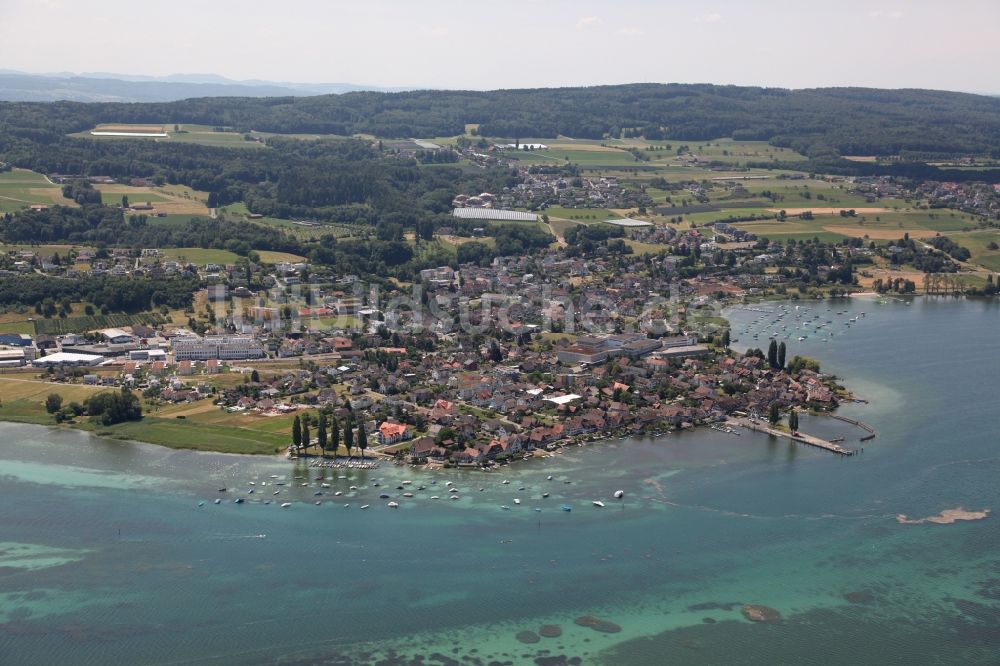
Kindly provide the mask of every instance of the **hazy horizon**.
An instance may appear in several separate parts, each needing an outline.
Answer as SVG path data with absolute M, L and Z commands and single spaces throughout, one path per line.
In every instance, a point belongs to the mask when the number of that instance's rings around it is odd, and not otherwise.
M 622 0 L 612 8 L 594 0 L 512 0 L 502 5 L 481 2 L 374 0 L 365 3 L 309 0 L 290 2 L 288 11 L 273 14 L 271 4 L 222 0 L 214 3 L 174 2 L 169 9 L 109 0 L 97 8 L 61 0 L 7 0 L 0 9 L 0 34 L 3 68 L 31 73 L 104 72 L 128 75 L 214 74 L 235 80 L 311 83 L 343 82 L 383 88 L 487 89 L 583 86 L 643 82 L 709 83 L 794 88 L 842 86 L 943 89 L 987 94 L 1000 91 L 1000 70 L 986 66 L 1000 55 L 992 33 L 1000 18 L 1000 4 L 979 0 L 960 0 L 945 7 L 933 1 L 883 2 L 844 1 L 834 6 L 779 0 L 705 2 Z M 110 39 L 94 38 L 111 30 Z

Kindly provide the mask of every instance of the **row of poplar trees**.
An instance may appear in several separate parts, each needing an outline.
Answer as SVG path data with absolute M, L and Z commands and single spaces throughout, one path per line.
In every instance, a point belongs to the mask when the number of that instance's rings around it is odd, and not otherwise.
M 348 456 L 352 456 L 352 451 L 355 446 L 360 450 L 362 459 L 368 446 L 366 431 L 363 424 L 358 424 L 355 441 L 355 425 L 350 415 L 345 419 L 341 436 L 341 425 L 335 417 L 330 417 L 324 412 L 320 412 L 318 418 L 313 417 L 308 414 L 302 416 L 296 415 L 292 424 L 292 443 L 296 449 L 308 449 L 313 443 L 310 427 L 316 420 L 316 443 L 325 457 L 329 449 L 335 457 L 341 444 L 346 448 Z

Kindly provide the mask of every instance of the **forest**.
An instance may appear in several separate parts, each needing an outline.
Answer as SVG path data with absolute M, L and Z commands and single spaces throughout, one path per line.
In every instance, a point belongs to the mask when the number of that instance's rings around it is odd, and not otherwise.
M 925 155 L 1000 154 L 1000 99 L 963 93 L 912 89 L 892 90 L 856 88 L 788 89 L 692 84 L 633 84 L 610 86 L 489 91 L 420 91 L 396 93 L 357 92 L 309 97 L 244 98 L 199 98 L 167 103 L 0 103 L 0 133 L 50 145 L 66 133 L 83 131 L 101 123 L 193 123 L 278 133 L 369 134 L 387 138 L 451 136 L 464 134 L 466 124 L 478 124 L 481 135 L 512 138 L 551 138 L 559 135 L 591 139 L 628 134 L 655 140 L 669 137 L 696 140 L 721 138 L 764 140 L 814 157 L 831 153 L 843 155 L 896 155 L 907 151 Z
M 153 279 L 143 278 L 119 278 L 108 276 L 90 276 L 71 279 L 38 275 L 26 275 L 14 277 L 0 277 L 0 306 L 38 306 L 48 300 L 57 301 L 85 301 L 104 311 L 136 313 L 160 306 L 179 309 L 188 307 L 192 300 L 192 293 L 197 289 L 198 281 L 192 278 Z

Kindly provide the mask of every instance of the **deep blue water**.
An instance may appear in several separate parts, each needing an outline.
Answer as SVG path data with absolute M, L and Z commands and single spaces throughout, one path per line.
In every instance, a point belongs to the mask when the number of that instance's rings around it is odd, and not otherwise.
M 312 470 L 281 459 L 195 453 L 105 440 L 70 431 L 0 423 L 0 664 L 201 663 L 447 663 L 534 663 L 538 656 L 578 657 L 584 664 L 775 664 L 779 663 L 1000 664 L 1000 535 L 996 517 L 948 525 L 899 525 L 897 513 L 920 519 L 953 508 L 992 509 L 1000 505 L 1000 363 L 996 351 L 1000 308 L 989 302 L 919 299 L 912 302 L 858 300 L 800 304 L 799 321 L 834 322 L 801 342 L 790 334 L 788 352 L 813 356 L 871 404 L 846 406 L 840 412 L 869 422 L 880 434 L 850 459 L 748 432 L 740 437 L 707 430 L 649 440 L 607 442 L 493 473 L 428 472 L 387 466 L 372 472 L 328 472 L 324 490 Z M 730 313 L 739 343 L 766 347 L 767 335 L 741 332 L 776 319 L 777 304 L 767 314 L 743 310 Z M 803 418 L 802 429 L 860 446 L 858 430 L 830 419 Z M 781 625 L 750 624 L 739 613 L 743 603 L 764 604 L 781 612 Z M 377 496 L 406 478 L 416 496 L 392 511 Z M 563 635 L 524 645 L 515 635 L 558 623 Z M 621 633 L 601 633 L 572 621 L 588 614 L 620 625 Z M 445 481 L 453 481 L 462 499 L 449 501 Z M 627 492 L 623 505 L 609 497 L 619 487 Z

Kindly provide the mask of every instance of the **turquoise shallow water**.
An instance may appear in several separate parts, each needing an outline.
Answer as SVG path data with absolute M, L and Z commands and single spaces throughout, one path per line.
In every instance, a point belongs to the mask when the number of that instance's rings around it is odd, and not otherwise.
M 1000 664 L 1000 533 L 996 518 L 951 525 L 899 525 L 894 516 L 928 517 L 948 508 L 997 509 L 1000 492 L 1000 402 L 995 347 L 1000 311 L 994 303 L 918 299 L 911 305 L 860 300 L 807 306 L 839 326 L 829 340 L 789 338 L 790 352 L 815 356 L 870 402 L 841 410 L 876 426 L 880 436 L 850 460 L 758 435 L 735 436 L 709 431 L 575 448 L 550 460 L 521 464 L 493 474 L 419 471 L 389 466 L 370 472 L 327 472 L 324 490 L 312 470 L 278 459 L 205 454 L 101 440 L 76 432 L 0 423 L 0 664 L 198 663 L 473 664 L 505 663 L 664 664 Z M 808 417 L 802 429 L 855 442 L 860 433 L 842 423 Z M 764 604 L 782 612 L 782 625 L 750 624 L 739 614 L 742 603 Z M 563 635 L 525 645 L 515 635 L 558 623 Z M 620 633 L 602 633 L 572 622 L 586 614 L 619 624 Z M 402 480 L 413 480 L 399 510 L 388 509 L 377 493 L 399 494 Z M 737 310 L 731 314 L 738 332 L 763 313 Z M 609 497 L 618 487 L 627 492 L 622 506 Z M 445 500 L 450 480 L 462 499 Z

